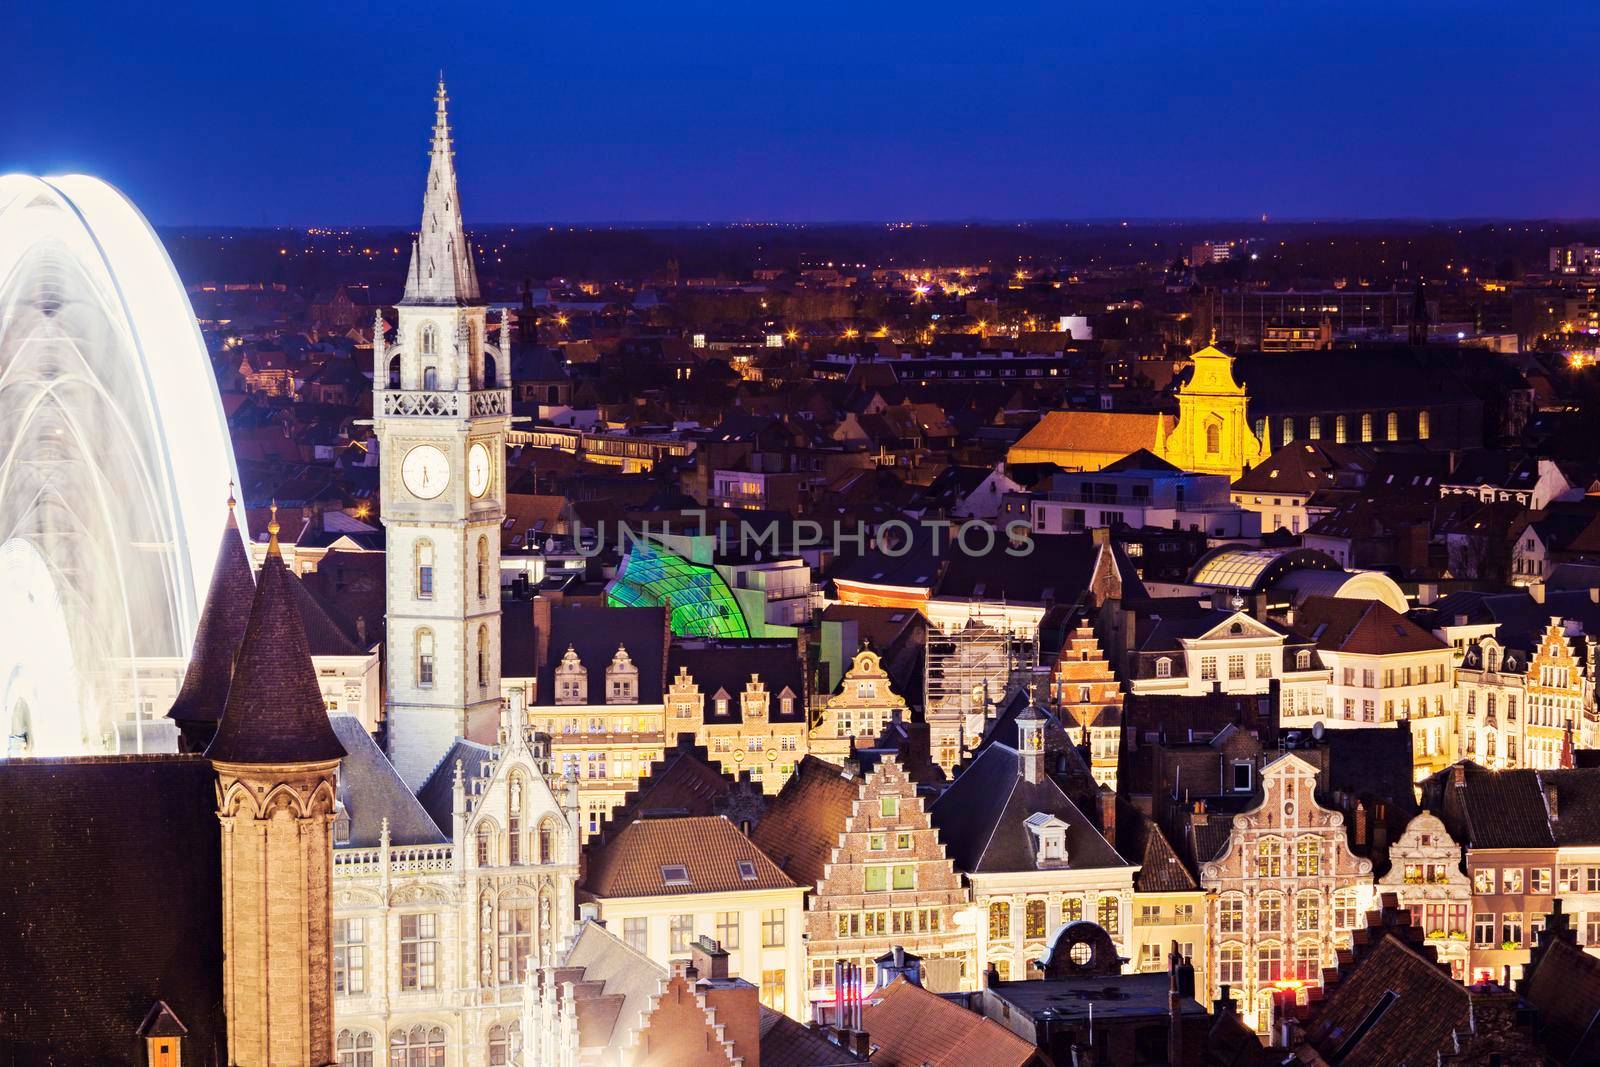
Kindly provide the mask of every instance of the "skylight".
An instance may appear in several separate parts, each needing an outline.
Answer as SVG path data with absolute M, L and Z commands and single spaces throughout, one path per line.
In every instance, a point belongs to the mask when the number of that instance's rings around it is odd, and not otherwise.
M 671 886 L 685 886 L 689 884 L 689 877 L 686 866 L 681 864 L 661 865 L 661 874 L 664 885 Z
M 742 880 L 747 881 L 752 881 L 756 880 L 757 876 L 756 868 L 754 862 L 749 860 L 739 860 L 737 863 L 738 872 Z

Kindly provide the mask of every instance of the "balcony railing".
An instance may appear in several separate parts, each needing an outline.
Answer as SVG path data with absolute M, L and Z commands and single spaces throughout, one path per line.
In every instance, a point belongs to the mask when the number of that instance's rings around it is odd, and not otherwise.
M 510 389 L 487 389 L 467 392 L 435 390 L 383 390 L 383 415 L 388 416 L 415 417 L 456 417 L 509 415 L 511 411 Z
M 453 846 L 448 845 L 393 846 L 387 850 L 390 873 L 443 873 L 452 869 Z M 338 876 L 355 877 L 382 874 L 383 848 L 335 848 L 333 856 L 334 875 Z

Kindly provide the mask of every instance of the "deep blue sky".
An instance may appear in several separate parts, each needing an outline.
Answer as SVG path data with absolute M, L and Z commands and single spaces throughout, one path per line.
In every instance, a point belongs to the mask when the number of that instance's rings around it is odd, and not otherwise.
M 435 71 L 447 71 L 468 222 L 1157 217 L 1593 217 L 1600 214 L 1600 120 L 1594 108 L 1600 4 L 1493 3 L 1160 3 L 1011 5 L 1003 3 L 644 3 L 615 5 L 350 3 L 139 3 L 134 0 L 20 0 L 9 13 L 0 85 L 0 172 L 84 170 L 113 180 L 158 224 L 411 224 L 419 207 Z

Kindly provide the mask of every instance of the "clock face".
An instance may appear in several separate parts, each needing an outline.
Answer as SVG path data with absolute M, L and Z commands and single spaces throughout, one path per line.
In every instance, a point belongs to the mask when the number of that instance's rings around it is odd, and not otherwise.
M 491 464 L 489 450 L 482 442 L 472 444 L 468 454 L 467 473 L 469 494 L 474 498 L 481 498 L 488 489 L 491 481 Z
M 423 444 L 412 448 L 403 458 L 401 470 L 402 479 L 407 489 L 417 498 L 427 500 L 434 499 L 444 492 L 449 482 L 450 466 L 446 455 L 436 446 Z

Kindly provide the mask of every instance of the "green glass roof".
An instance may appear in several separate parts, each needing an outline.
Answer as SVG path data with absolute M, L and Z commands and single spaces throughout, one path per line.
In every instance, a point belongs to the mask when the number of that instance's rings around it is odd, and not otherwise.
M 615 607 L 646 607 L 670 604 L 670 625 L 674 635 L 728 638 L 748 638 L 752 633 L 732 591 L 715 568 L 694 563 L 651 542 L 636 539 L 623 558 L 616 577 L 606 589 L 607 603 Z

